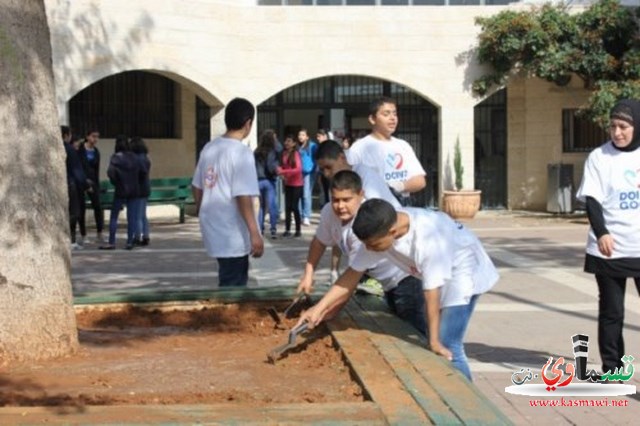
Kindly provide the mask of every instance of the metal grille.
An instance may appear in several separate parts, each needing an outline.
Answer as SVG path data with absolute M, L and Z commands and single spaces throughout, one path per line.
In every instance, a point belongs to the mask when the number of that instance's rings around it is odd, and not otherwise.
M 366 121 L 370 102 L 381 96 L 389 96 L 396 100 L 398 105 L 399 125 L 395 136 L 407 140 L 412 146 L 428 175 L 427 188 L 416 196 L 420 205 L 435 205 L 438 185 L 437 171 L 438 157 L 438 109 L 429 102 L 407 87 L 399 84 L 368 77 L 352 75 L 340 75 L 321 78 L 307 81 L 288 88 L 270 98 L 258 107 L 258 133 L 273 127 L 281 138 L 287 129 L 306 127 L 312 133 L 319 127 L 330 126 L 329 119 L 332 110 L 340 110 L 344 112 L 346 132 L 356 137 L 368 133 L 368 128 L 354 127 L 356 122 L 360 126 L 368 127 Z M 312 120 L 297 122 L 284 122 L 285 113 L 299 113 L 307 118 L 310 111 L 321 111 L 321 115 Z
M 130 71 L 104 78 L 81 91 L 69 101 L 70 124 L 74 129 L 81 131 L 93 128 L 99 130 L 102 137 L 112 138 L 120 134 L 150 138 L 178 138 L 176 129 L 178 107 L 176 93 L 177 85 L 171 80 L 163 76 L 146 72 Z
M 588 152 L 599 146 L 610 138 L 608 133 L 592 121 L 577 114 L 578 109 L 563 109 L 562 113 L 563 131 L 563 152 Z

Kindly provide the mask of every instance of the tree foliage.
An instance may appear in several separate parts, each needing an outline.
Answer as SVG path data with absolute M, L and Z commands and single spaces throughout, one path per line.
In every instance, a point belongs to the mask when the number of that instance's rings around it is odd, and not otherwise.
M 605 127 L 609 111 L 617 100 L 624 98 L 640 98 L 640 31 L 638 23 L 640 9 L 621 6 L 617 0 L 602 0 L 579 13 L 572 13 L 562 4 L 546 4 L 528 11 L 517 11 L 507 10 L 490 17 L 476 18 L 476 24 L 481 26 L 478 47 L 478 58 L 480 63 L 488 66 L 488 71 L 474 82 L 473 91 L 482 96 L 494 87 L 506 85 L 508 78 L 516 74 L 539 78 L 561 85 L 566 84 L 571 76 L 577 76 L 583 81 L 584 87 L 592 91 L 588 104 L 583 107 L 582 113 Z

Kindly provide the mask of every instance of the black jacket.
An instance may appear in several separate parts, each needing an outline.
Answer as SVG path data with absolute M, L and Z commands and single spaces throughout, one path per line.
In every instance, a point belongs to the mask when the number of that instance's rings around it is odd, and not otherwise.
M 129 152 L 119 152 L 112 155 L 107 172 L 109 178 L 115 189 L 115 197 L 123 199 L 140 198 L 140 188 L 141 176 L 143 172 L 136 154 Z

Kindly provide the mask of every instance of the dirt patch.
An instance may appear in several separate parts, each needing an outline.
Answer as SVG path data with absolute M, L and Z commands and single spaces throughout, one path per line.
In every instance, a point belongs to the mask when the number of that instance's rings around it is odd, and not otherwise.
M 225 402 L 282 403 L 313 402 L 355 402 L 364 400 L 362 389 L 353 379 L 350 371 L 326 329 L 318 328 L 299 338 L 300 345 L 274 364 L 268 363 L 266 354 L 273 348 L 286 342 L 289 328 L 295 325 L 296 320 L 284 320 L 285 329 L 277 329 L 266 310 L 270 306 L 276 306 L 281 313 L 284 304 L 244 303 L 201 307 L 197 309 L 145 309 L 137 307 L 87 309 L 77 312 L 77 318 L 81 348 L 76 355 L 57 360 L 10 366 L 0 377 L 0 406 L 38 406 L 138 404 L 203 404 Z

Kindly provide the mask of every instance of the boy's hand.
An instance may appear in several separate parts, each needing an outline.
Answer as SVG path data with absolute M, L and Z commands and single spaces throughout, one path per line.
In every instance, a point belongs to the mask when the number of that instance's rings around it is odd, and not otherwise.
M 445 358 L 449 361 L 453 360 L 452 359 L 452 353 L 438 341 L 439 342 L 432 342 L 430 345 L 430 350 L 440 356 L 446 357 Z
M 264 251 L 264 242 L 261 235 L 255 231 L 250 234 L 251 248 L 251 256 L 255 258 L 261 257 Z
M 307 274 L 304 274 L 301 278 L 296 291 L 297 294 L 304 292 L 306 294 L 311 294 L 313 290 L 313 278 L 308 276 Z
M 324 315 L 319 308 L 317 304 L 306 311 L 302 313 L 298 322 L 295 327 L 297 327 L 306 322 L 308 323 L 308 329 L 312 329 L 316 327 L 323 319 Z

